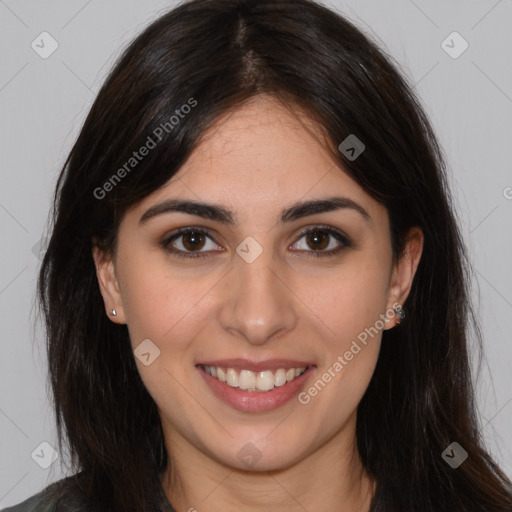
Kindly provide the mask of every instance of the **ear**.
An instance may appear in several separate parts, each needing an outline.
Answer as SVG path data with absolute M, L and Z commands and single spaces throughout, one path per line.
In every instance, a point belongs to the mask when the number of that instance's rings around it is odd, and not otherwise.
M 412 227 L 407 234 L 406 242 L 402 256 L 395 264 L 393 268 L 389 286 L 387 310 L 395 308 L 397 304 L 402 306 L 405 302 L 409 294 L 418 265 L 420 261 L 423 249 L 424 237 L 423 233 L 419 227 Z M 386 329 L 389 329 L 398 323 L 396 316 L 386 321 Z
M 93 248 L 92 253 L 95 264 L 97 277 L 99 286 L 104 302 L 106 313 L 109 319 L 115 323 L 123 324 L 127 323 L 124 311 L 121 292 L 115 271 L 115 266 L 112 256 L 108 255 L 93 242 Z M 115 317 L 110 313 L 113 308 L 116 313 Z

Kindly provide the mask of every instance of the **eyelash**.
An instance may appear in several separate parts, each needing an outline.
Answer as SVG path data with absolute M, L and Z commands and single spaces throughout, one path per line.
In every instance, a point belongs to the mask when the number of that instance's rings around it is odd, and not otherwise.
M 297 241 L 298 241 L 308 234 L 317 231 L 324 232 L 333 237 L 343 245 L 333 250 L 327 251 L 318 250 L 316 251 L 298 251 L 305 252 L 312 257 L 330 257 L 336 255 L 347 248 L 352 248 L 353 244 L 349 238 L 342 232 L 332 227 L 319 225 L 305 229 L 299 235 Z M 190 251 L 188 252 L 173 248 L 170 244 L 181 236 L 191 233 L 195 233 L 203 235 L 209 238 L 216 243 L 208 232 L 201 228 L 187 227 L 179 230 L 164 238 L 160 243 L 161 247 L 166 251 L 176 256 L 183 258 L 202 258 L 207 257 L 210 251 L 200 251 L 196 252 Z

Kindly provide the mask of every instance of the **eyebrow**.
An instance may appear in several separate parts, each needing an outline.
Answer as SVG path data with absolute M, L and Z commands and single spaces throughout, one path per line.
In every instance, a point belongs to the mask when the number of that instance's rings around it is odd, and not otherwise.
M 230 210 L 222 206 L 193 200 L 169 199 L 155 205 L 148 209 L 140 218 L 139 223 L 144 223 L 150 219 L 162 214 L 174 212 L 181 212 L 226 224 L 232 226 L 237 224 L 237 218 Z M 372 219 L 368 213 L 361 205 L 349 198 L 337 196 L 322 199 L 318 199 L 302 202 L 298 202 L 282 210 L 278 223 L 281 224 L 312 215 L 332 211 L 348 209 L 358 212 L 366 221 L 371 223 Z

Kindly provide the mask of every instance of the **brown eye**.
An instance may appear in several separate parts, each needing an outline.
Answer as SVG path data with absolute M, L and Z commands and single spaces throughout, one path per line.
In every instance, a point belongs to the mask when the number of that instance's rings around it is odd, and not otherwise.
M 329 240 L 330 236 L 324 232 L 317 230 L 308 232 L 306 235 L 306 239 L 309 247 L 315 250 L 322 250 L 326 248 L 329 244 Z
M 205 238 L 203 234 L 197 231 L 189 231 L 182 235 L 183 245 L 186 250 L 193 251 L 201 249 L 204 245 L 205 241 Z
M 207 257 L 210 252 L 223 250 L 215 242 L 208 232 L 198 228 L 183 228 L 164 238 L 160 243 L 162 248 L 173 255 L 186 258 Z
M 307 256 L 322 257 L 334 256 L 347 248 L 355 247 L 349 237 L 337 229 L 330 227 L 317 226 L 305 230 L 301 233 L 298 240 L 294 245 L 298 245 L 295 249 L 306 254 Z

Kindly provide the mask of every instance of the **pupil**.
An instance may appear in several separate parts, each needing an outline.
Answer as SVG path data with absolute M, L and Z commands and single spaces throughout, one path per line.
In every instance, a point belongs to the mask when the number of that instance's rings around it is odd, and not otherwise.
M 194 250 L 198 248 L 201 244 L 204 238 L 202 234 L 195 232 L 188 232 L 184 237 L 184 246 L 189 250 Z M 191 244 L 190 244 L 186 241 L 191 241 Z
M 314 249 L 324 249 L 328 244 L 328 237 L 326 234 L 319 231 L 314 231 L 308 234 L 308 243 L 311 242 L 310 246 Z M 194 250 L 201 246 L 201 244 L 204 240 L 203 234 L 196 232 L 188 232 L 184 237 L 184 246 L 189 250 Z M 318 246 L 320 247 L 313 247 Z
M 318 249 L 323 249 L 328 245 L 327 240 L 328 240 L 328 236 L 326 234 L 319 231 L 312 231 L 308 236 L 308 241 L 311 240 L 313 245 L 318 245 L 319 243 L 322 247 L 313 247 L 311 248 Z

